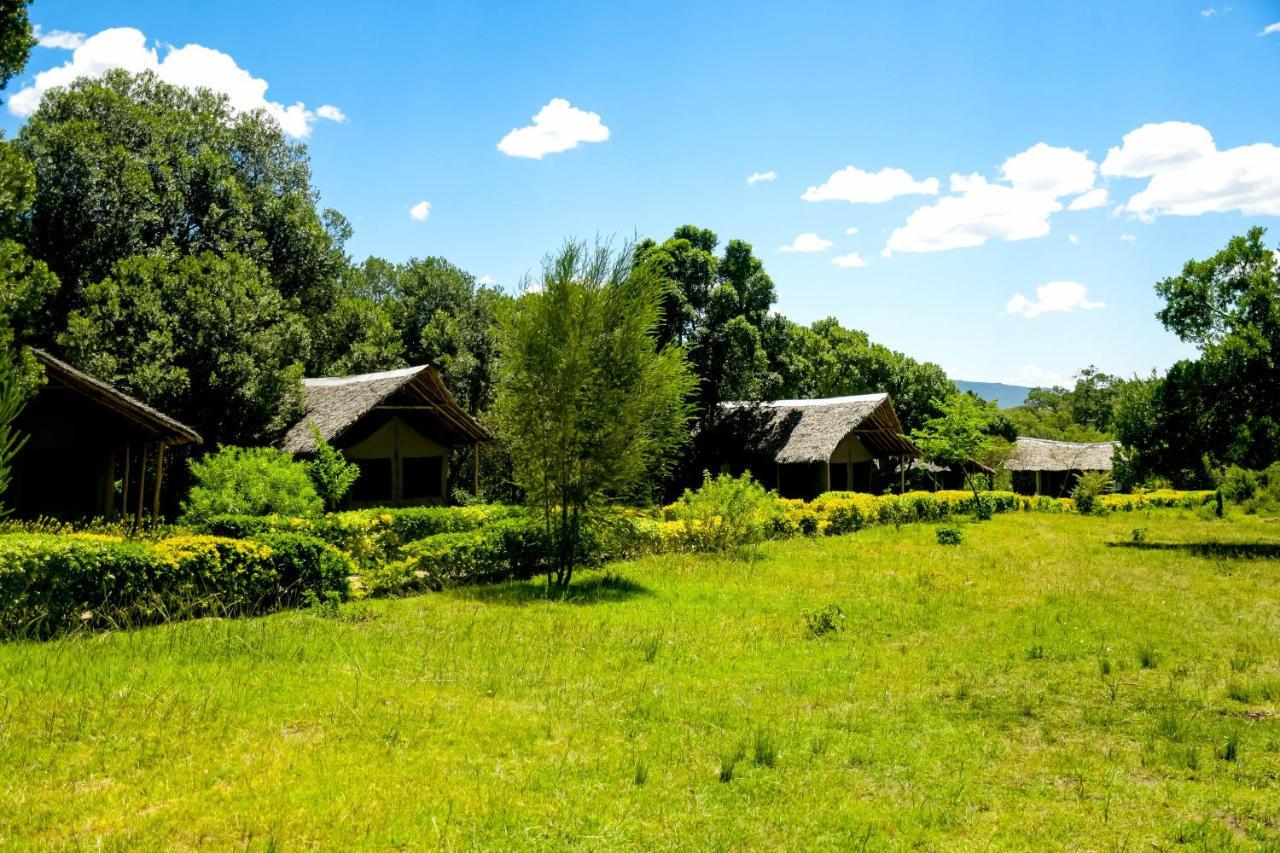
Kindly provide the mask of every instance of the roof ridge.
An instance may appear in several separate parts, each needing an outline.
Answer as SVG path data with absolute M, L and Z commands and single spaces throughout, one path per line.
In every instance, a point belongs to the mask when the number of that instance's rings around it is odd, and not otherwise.
M 343 376 L 315 377 L 304 377 L 303 382 L 304 386 L 325 386 L 353 384 L 389 379 L 410 377 L 430 368 L 430 365 L 424 364 L 390 370 Z
M 791 399 L 768 401 L 726 401 L 719 404 L 724 408 L 757 406 L 772 408 L 791 408 L 814 407 L 845 404 L 859 402 L 869 402 L 878 401 L 888 398 L 888 392 L 874 392 L 866 394 L 842 396 L 838 397 L 803 399 Z

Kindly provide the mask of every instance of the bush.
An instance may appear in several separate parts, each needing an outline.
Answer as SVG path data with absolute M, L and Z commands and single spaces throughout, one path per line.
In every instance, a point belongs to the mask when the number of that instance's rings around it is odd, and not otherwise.
M 936 542 L 941 545 L 957 545 L 962 544 L 963 538 L 963 534 L 960 527 L 952 525 L 941 525 L 935 529 Z
M 1219 489 L 1225 499 L 1234 503 L 1242 503 L 1252 499 L 1258 493 L 1260 482 L 1260 477 L 1258 473 L 1233 465 L 1226 469 L 1223 473 L 1219 483 Z
M 370 595 L 385 595 L 425 589 L 437 590 L 454 586 L 516 578 L 527 578 L 546 571 L 548 550 L 545 526 L 534 517 L 512 517 L 472 531 L 435 534 L 407 544 L 402 550 L 402 559 L 381 565 L 361 576 Z
M 805 613 L 806 630 L 809 636 L 816 639 L 832 633 L 837 633 L 844 630 L 846 618 L 842 608 L 834 604 L 830 604 L 819 610 Z
M 668 508 L 669 515 L 684 524 L 687 542 L 693 550 L 722 552 L 756 544 L 764 539 L 771 518 L 777 511 L 776 498 L 747 473 L 739 477 L 723 474 L 714 478 L 707 474 L 701 487 L 696 490 L 686 490 L 680 499 Z
M 1099 472 L 1091 471 L 1082 473 L 1078 478 L 1072 492 L 1071 497 L 1077 511 L 1083 515 L 1093 514 L 1098 505 L 1100 496 L 1112 486 L 1112 478 L 1110 472 Z
M 340 452 L 325 440 L 321 432 L 314 422 L 309 421 L 308 425 L 310 429 L 315 447 L 314 459 L 307 463 L 307 469 L 314 486 L 326 509 L 334 509 L 359 477 L 360 469 L 356 464 L 347 461 Z
M 241 615 L 267 612 L 301 603 L 309 592 L 319 596 L 348 593 L 349 562 L 337 552 L 315 538 L 297 535 L 272 537 L 261 542 L 199 535 L 174 536 L 154 543 L 98 534 L 42 535 L 14 534 L 0 538 L 0 631 L 7 636 L 45 637 L 71 629 L 127 626 L 202 615 Z
M 183 504 L 183 522 L 198 525 L 215 516 L 224 515 L 261 516 L 275 514 L 290 516 L 310 516 L 321 512 L 323 504 L 315 489 L 306 464 L 281 451 L 266 447 L 246 448 L 223 446 L 216 452 L 191 461 L 190 468 L 194 482 L 187 499 Z

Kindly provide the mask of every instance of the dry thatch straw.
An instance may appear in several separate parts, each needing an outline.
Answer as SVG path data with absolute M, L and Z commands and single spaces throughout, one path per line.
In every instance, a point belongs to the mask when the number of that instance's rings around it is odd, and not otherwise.
M 286 452 L 306 454 L 316 450 L 310 423 L 314 423 L 325 441 L 333 441 L 374 410 L 421 413 L 438 421 L 442 430 L 458 444 L 489 443 L 495 439 L 478 421 L 457 404 L 436 369 L 427 364 L 395 370 L 351 376 L 308 378 L 303 380 L 306 397 L 306 415 L 286 433 L 281 446 Z
M 737 432 L 768 453 L 778 464 L 827 462 L 845 437 L 853 432 L 875 456 L 920 456 L 918 449 L 902 435 L 902 428 L 887 392 L 863 395 L 809 400 L 785 400 L 762 403 L 725 403 L 726 421 L 737 422 Z
M 1120 443 L 1116 442 L 1083 443 L 1024 437 L 1018 437 L 1004 468 L 1015 471 L 1110 471 L 1113 466 L 1112 458 Z

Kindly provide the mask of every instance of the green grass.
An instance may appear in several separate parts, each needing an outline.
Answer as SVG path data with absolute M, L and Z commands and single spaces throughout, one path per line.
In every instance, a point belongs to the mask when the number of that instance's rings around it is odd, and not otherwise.
M 753 561 L 677 556 L 647 559 L 578 579 L 570 601 L 546 601 L 540 583 L 517 583 L 243 620 L 209 620 L 51 642 L 0 645 L 0 845 L 101 847 L 498 846 L 810 848 L 906 847 L 1250 848 L 1280 841 L 1280 524 L 1257 516 L 1218 521 L 1170 510 L 1105 518 L 1017 514 L 964 527 L 964 545 L 939 546 L 931 524 L 868 530 L 850 536 L 769 544 Z M 844 629 L 813 633 L 806 615 L 837 605 Z

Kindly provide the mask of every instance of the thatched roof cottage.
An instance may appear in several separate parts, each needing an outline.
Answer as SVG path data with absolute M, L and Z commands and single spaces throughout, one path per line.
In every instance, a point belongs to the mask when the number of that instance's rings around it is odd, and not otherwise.
M 887 393 L 819 399 L 787 400 L 759 403 L 725 403 L 720 417 L 699 441 L 709 469 L 740 473 L 749 469 L 759 481 L 788 497 L 812 497 L 829 490 L 869 491 L 889 480 L 892 467 L 907 457 L 920 457 L 918 449 L 902 435 L 903 429 Z
M 448 495 L 449 451 L 466 445 L 476 449 L 495 440 L 489 431 L 455 401 L 435 367 L 423 365 L 394 370 L 342 377 L 305 378 L 306 415 L 285 434 L 281 448 L 294 454 L 307 455 L 315 451 L 312 423 L 320 434 L 360 468 L 361 474 L 348 498 L 353 505 L 392 505 L 444 503 Z
M 166 448 L 202 443 L 197 431 L 40 349 L 30 350 L 45 372 L 45 381 L 27 403 L 14 425 L 27 441 L 14 459 L 11 484 L 3 501 L 18 517 L 31 518 L 44 516 L 68 519 L 105 518 L 131 518 L 139 524 L 147 514 L 159 516 Z
M 1080 473 L 1088 471 L 1112 471 L 1114 453 L 1119 446 L 1118 442 L 1081 443 L 1026 437 L 1018 437 L 1004 466 L 1013 473 L 1014 490 L 1026 494 L 1042 494 L 1061 496 L 1069 493 Z

